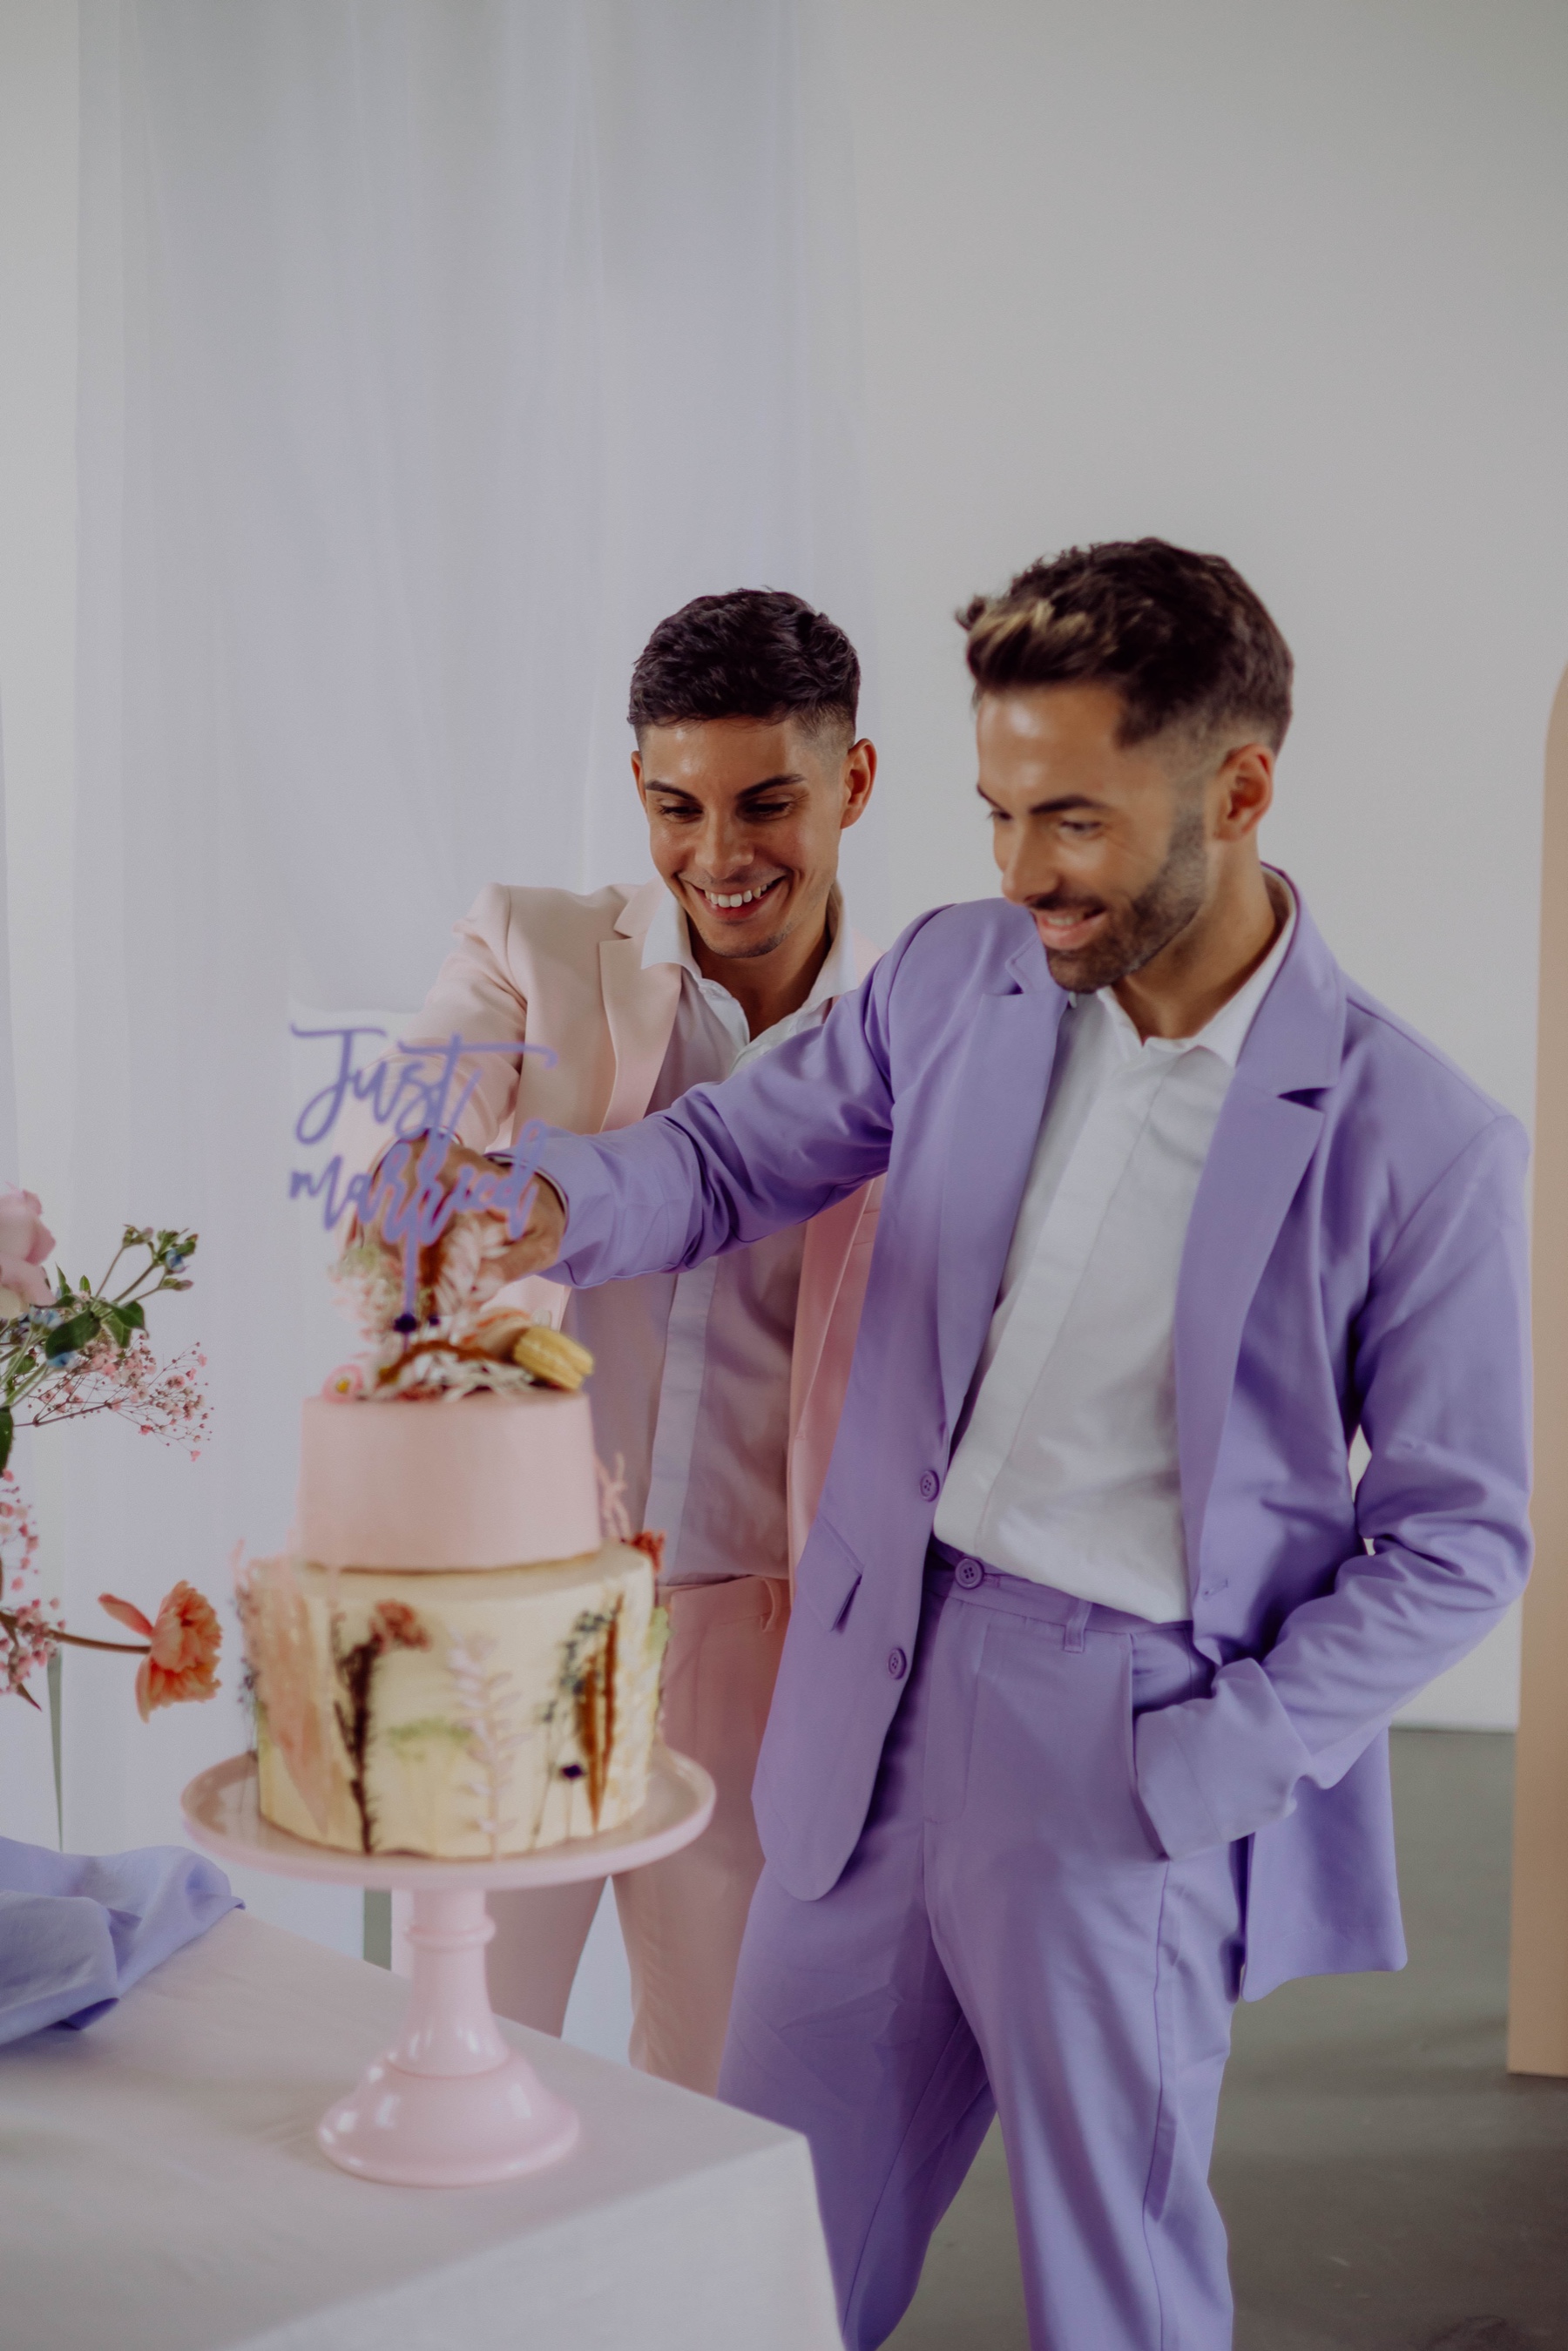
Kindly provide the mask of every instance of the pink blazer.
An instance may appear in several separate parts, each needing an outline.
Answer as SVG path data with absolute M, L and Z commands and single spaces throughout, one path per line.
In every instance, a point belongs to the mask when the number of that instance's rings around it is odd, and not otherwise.
M 586 1135 L 631 1125 L 644 1115 L 672 1035 L 682 977 L 675 966 L 643 967 L 643 941 L 666 886 L 657 879 L 640 885 L 613 884 L 586 896 L 552 889 L 488 885 L 455 929 L 458 946 L 444 963 L 422 1010 L 401 1032 L 406 1043 L 443 1042 L 455 1032 L 478 1044 L 523 1040 L 554 1049 L 553 1067 L 536 1055 L 480 1054 L 463 1071 L 476 1078 L 460 1128 L 462 1142 L 481 1152 L 508 1144 L 530 1118 Z M 790 1381 L 788 1510 L 791 1566 L 800 1555 L 816 1514 L 848 1383 L 883 1188 L 880 1178 L 812 1218 L 806 1228 Z M 559 1326 L 570 1292 L 563 1285 L 530 1277 L 506 1294 Z M 857 934 L 852 937 L 858 977 L 866 977 L 878 952 Z M 363 1137 L 366 1164 L 386 1137 Z

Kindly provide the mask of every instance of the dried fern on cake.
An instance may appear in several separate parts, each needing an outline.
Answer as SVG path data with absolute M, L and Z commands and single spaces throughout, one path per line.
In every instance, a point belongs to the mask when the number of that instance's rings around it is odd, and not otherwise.
M 348 1647 L 342 1645 L 343 1616 L 340 1611 L 332 1618 L 333 1663 L 337 1677 L 334 1714 L 348 1753 L 350 1788 L 359 1817 L 362 1851 L 374 1852 L 374 1824 L 368 1784 L 368 1756 L 372 1726 L 373 1690 L 377 1666 L 393 1649 L 429 1649 L 432 1646 L 431 1635 L 413 1609 L 400 1602 L 383 1602 L 372 1609 L 366 1638 Z
M 465 1792 L 475 1796 L 482 1808 L 471 1826 L 488 1842 L 491 1858 L 501 1857 L 504 1838 L 515 1823 L 502 1813 L 515 1756 L 528 1742 L 531 1732 L 517 1720 L 518 1700 L 512 1674 L 488 1664 L 497 1646 L 493 1636 L 475 1634 L 449 1643 L 445 1662 L 458 1698 L 454 1719 L 465 1734 L 478 1773 L 462 1782 Z

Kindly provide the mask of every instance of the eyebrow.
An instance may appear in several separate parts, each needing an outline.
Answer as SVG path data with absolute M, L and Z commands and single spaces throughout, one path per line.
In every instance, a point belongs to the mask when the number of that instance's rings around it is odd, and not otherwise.
M 788 787 L 805 785 L 808 779 L 799 772 L 786 772 L 759 781 L 745 789 L 738 797 L 744 801 Z M 655 778 L 646 778 L 643 789 L 650 792 L 657 792 L 692 801 L 695 805 L 697 797 L 678 785 Z
M 1024 812 L 1031 816 L 1041 816 L 1076 809 L 1103 810 L 1107 804 L 1083 793 L 1072 793 L 1031 804 Z M 988 806 L 1008 814 L 985 790 L 983 786 L 977 782 L 976 791 Z

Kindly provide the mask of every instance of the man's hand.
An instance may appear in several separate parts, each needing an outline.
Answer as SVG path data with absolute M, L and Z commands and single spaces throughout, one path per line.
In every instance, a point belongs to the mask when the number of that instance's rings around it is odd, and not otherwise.
M 546 1177 L 536 1176 L 528 1198 L 528 1217 L 523 1235 L 504 1252 L 498 1262 L 507 1283 L 555 1263 L 561 1253 L 568 1214 L 560 1196 Z
M 528 1221 L 520 1237 L 497 1256 L 488 1258 L 488 1266 L 506 1284 L 554 1263 L 560 1252 L 566 1224 L 566 1208 L 559 1194 L 544 1176 L 537 1176 L 527 1196 Z M 503 1172 L 497 1161 L 455 1142 L 449 1145 L 439 1176 L 444 1189 L 451 1190 L 464 1167 L 492 1179 Z M 413 1151 L 404 1178 L 404 1198 L 416 1178 L 418 1158 L 425 1137 L 408 1137 Z M 504 1224 L 504 1211 L 476 1208 L 466 1213 L 488 1216 Z M 384 1249 L 392 1246 L 385 1241 L 379 1217 L 372 1235 Z

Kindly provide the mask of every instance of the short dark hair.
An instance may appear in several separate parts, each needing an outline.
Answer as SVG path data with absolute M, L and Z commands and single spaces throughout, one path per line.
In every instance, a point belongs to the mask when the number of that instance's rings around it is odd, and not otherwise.
M 1203 734 L 1237 722 L 1251 726 L 1276 750 L 1283 739 L 1291 716 L 1292 656 L 1260 598 L 1227 560 L 1151 538 L 1071 549 L 1022 570 L 1001 596 L 977 597 L 956 615 L 967 635 L 967 655 L 977 701 L 986 695 L 1066 683 L 1104 684 L 1121 695 L 1124 713 L 1119 738 L 1125 744 L 1140 743 L 1178 724 Z
M 657 625 L 632 669 L 628 717 L 639 736 L 646 727 L 737 717 L 777 722 L 793 716 L 814 729 L 841 725 L 852 738 L 858 705 L 861 668 L 852 644 L 834 622 L 793 593 L 762 588 L 697 597 Z

